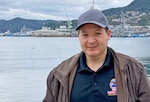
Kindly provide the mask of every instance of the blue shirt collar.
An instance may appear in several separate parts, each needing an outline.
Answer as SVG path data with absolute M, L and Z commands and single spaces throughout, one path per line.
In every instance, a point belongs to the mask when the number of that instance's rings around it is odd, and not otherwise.
M 88 70 L 86 71 L 91 71 L 89 67 L 87 66 L 86 61 L 86 57 L 84 52 L 83 51 L 80 57 L 79 62 L 78 70 L 77 71 L 79 72 L 84 71 Z M 109 48 L 107 48 L 107 54 L 105 60 L 103 64 L 99 69 L 98 71 L 104 67 L 109 67 L 110 68 L 112 63 L 111 63 L 113 60 L 113 58 Z

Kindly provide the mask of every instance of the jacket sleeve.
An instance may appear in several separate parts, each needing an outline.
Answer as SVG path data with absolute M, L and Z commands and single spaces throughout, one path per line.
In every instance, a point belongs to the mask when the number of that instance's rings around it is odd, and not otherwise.
M 139 101 L 137 102 L 150 102 L 150 81 L 147 76 L 147 74 L 145 69 L 144 67 L 142 71 L 143 71 L 141 74 L 140 82 L 139 87 L 139 93 L 138 91 L 139 95 L 138 93 L 138 99 Z
M 51 73 L 50 73 L 47 79 L 47 84 L 46 95 L 43 100 L 43 102 L 56 102 L 54 100 L 54 96 L 52 91 L 53 87 L 52 89 L 53 85 L 52 86 L 53 79 Z
M 131 102 L 150 102 L 150 80 L 148 78 L 146 71 L 144 67 L 141 63 L 134 60 L 128 60 L 126 69 L 127 79 L 127 91 L 128 101 Z

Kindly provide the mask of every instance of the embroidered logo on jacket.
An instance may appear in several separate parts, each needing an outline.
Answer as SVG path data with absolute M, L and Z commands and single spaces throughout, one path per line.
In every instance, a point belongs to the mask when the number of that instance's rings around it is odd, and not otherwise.
M 117 90 L 116 79 L 115 78 L 111 79 L 110 83 L 109 84 L 109 85 L 111 89 L 111 91 L 107 91 L 108 96 L 113 96 L 117 95 Z

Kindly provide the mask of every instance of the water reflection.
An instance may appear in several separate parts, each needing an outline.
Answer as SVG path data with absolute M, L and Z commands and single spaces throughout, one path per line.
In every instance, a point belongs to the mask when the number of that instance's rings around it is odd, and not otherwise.
M 1 37 L 0 40 L 0 102 L 41 102 L 43 98 L 45 95 L 46 83 L 46 79 L 48 74 L 52 68 L 53 68 L 60 63 L 60 62 L 76 53 L 80 52 L 81 50 L 79 43 L 78 38 L 68 38 L 70 37 L 64 38 L 51 38 L 53 37 L 48 38 L 44 37 L 44 38 L 39 37 L 33 38 L 35 37 Z M 149 76 L 150 74 L 150 48 L 148 44 L 146 44 L 150 42 L 150 37 L 148 38 L 133 38 L 126 39 L 128 38 L 112 38 L 109 44 L 112 48 L 118 52 L 122 52 L 123 53 L 131 56 L 134 57 L 142 63 L 146 69 L 146 70 Z

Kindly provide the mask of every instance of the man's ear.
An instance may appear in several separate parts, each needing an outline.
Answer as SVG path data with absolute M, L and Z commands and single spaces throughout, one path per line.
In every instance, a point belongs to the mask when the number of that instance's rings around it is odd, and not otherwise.
M 107 32 L 109 39 L 110 39 L 112 32 L 109 28 Z

